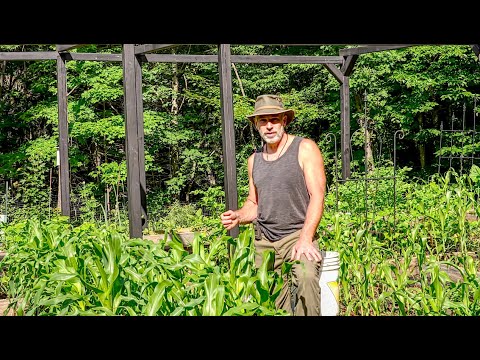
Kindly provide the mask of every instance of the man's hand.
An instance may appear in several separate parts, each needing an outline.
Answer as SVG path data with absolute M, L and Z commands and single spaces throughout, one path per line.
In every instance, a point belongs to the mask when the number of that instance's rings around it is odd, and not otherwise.
M 312 241 L 306 240 L 298 240 L 292 249 L 291 260 L 292 261 L 296 260 L 300 260 L 302 253 L 309 261 L 322 262 L 322 255 L 313 245 Z
M 238 212 L 231 210 L 229 210 L 221 214 L 221 221 L 224 227 L 228 230 L 229 230 L 240 224 L 240 218 Z

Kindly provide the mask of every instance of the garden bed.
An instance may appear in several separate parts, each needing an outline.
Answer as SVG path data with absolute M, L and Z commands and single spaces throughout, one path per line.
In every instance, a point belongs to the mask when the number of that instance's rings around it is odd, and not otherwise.
M 182 240 L 183 247 L 188 251 L 190 251 L 192 247 L 194 238 L 196 233 L 192 231 L 180 231 L 175 233 L 179 236 L 178 237 Z M 144 235 L 143 238 L 145 240 L 150 240 L 154 242 L 154 243 L 158 243 L 159 241 L 164 239 L 165 235 L 164 233 L 160 234 L 154 234 Z M 165 250 L 169 250 L 169 243 L 172 239 L 171 234 L 167 234 L 167 240 L 165 246 Z M 204 246 L 208 247 L 209 243 L 207 242 L 203 242 Z
M 192 246 L 192 244 L 194 236 L 194 232 L 186 232 L 182 233 L 177 233 L 180 238 L 182 241 L 184 248 L 188 248 Z M 145 235 L 144 234 L 143 239 L 148 240 L 150 240 L 156 243 L 160 242 L 159 241 L 164 239 L 165 235 L 166 234 L 151 234 L 149 235 Z M 166 244 L 168 247 L 168 244 L 172 239 L 171 235 L 169 234 L 168 233 L 167 238 Z
M 5 316 L 4 313 L 4 312 L 8 306 L 9 302 L 8 303 L 8 299 L 0 299 L 0 316 Z M 8 316 L 14 316 L 14 314 L 13 309 L 10 309 L 7 315 Z
M 446 272 L 452 282 L 464 281 L 461 273 L 457 268 L 444 264 L 440 264 L 440 270 Z M 407 270 L 410 276 L 417 276 L 421 273 L 418 264 L 418 260 L 415 256 L 411 260 Z M 476 253 L 472 252 L 468 252 L 467 255 L 471 256 L 471 257 L 475 258 L 477 257 Z M 461 255 L 458 251 L 451 254 L 457 256 Z M 477 276 L 480 277 L 480 269 L 477 269 Z M 404 263 L 404 259 L 400 259 L 400 264 Z M 422 270 L 426 270 L 426 265 L 424 265 Z

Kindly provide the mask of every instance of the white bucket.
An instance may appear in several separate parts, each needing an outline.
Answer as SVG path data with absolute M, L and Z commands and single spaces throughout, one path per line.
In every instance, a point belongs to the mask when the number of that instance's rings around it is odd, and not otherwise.
M 0 222 L 7 222 L 7 215 L 3 214 L 0 214 Z
M 339 253 L 334 251 L 321 251 L 323 259 L 321 263 L 319 285 L 320 283 L 321 297 L 320 312 L 322 316 L 336 316 L 339 312 L 339 290 L 338 281 L 340 262 Z

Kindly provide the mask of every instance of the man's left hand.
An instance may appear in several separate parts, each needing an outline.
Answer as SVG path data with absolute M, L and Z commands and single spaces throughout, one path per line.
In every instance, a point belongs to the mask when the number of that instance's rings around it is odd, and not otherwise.
M 299 240 L 292 249 L 291 260 L 292 261 L 296 260 L 300 260 L 302 253 L 309 261 L 322 262 L 322 256 L 320 252 L 314 246 L 312 241 L 303 241 Z

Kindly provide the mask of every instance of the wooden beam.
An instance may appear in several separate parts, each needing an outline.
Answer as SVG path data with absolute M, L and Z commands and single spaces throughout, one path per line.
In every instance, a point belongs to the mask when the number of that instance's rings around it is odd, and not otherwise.
M 114 61 L 121 62 L 122 60 L 122 54 L 116 54 L 94 53 L 65 53 L 65 59 L 69 60 L 88 61 Z
M 343 82 L 344 75 L 343 74 L 335 65 L 331 64 L 324 64 L 324 65 L 327 69 L 337 80 L 341 85 Z
M 264 44 L 266 45 L 270 45 L 279 46 L 277 45 L 284 46 L 321 46 L 326 44 Z
M 400 45 L 388 45 L 362 46 L 355 48 L 341 49 L 338 53 L 342 56 L 359 55 L 367 53 L 383 51 L 404 48 L 412 46 L 416 46 L 414 44 L 410 45 L 402 44 Z
M 355 64 L 358 58 L 358 55 L 349 55 L 351 56 L 347 56 L 343 65 L 340 70 L 344 75 L 345 76 L 350 76 L 353 71 L 354 64 Z
M 55 51 L 40 51 L 36 52 L 0 52 L 0 61 L 16 61 L 43 60 L 56 60 L 58 53 Z
M 63 52 L 71 50 L 77 48 L 81 46 L 83 46 L 83 44 L 75 44 L 71 45 L 56 45 L 56 50 L 59 52 Z
M 351 149 L 350 138 L 350 100 L 349 77 L 344 75 L 342 71 L 332 64 L 323 64 L 327 69 L 340 83 L 340 98 L 341 134 L 341 153 L 342 175 L 342 179 L 344 180 L 350 177 L 350 160 L 351 162 L 350 153 Z
M 176 44 L 145 44 L 143 45 L 139 45 L 135 46 L 135 52 L 134 50 L 135 55 L 143 54 L 151 52 L 162 49 L 168 49 L 173 48 L 180 45 Z
M 56 60 L 57 56 L 57 52 L 53 51 L 40 51 L 36 52 L 0 52 L 0 60 L 5 61 L 13 61 L 48 60 Z M 72 60 L 95 61 L 115 61 L 122 62 L 122 54 L 89 53 L 71 53 L 67 52 L 62 54 L 65 60 Z
M 70 217 L 70 182 L 69 167 L 68 144 L 68 124 L 67 101 L 66 63 L 61 54 L 57 54 L 57 88 L 58 110 L 59 143 L 59 172 L 61 213 L 64 216 Z
M 142 60 L 144 62 L 154 62 L 177 63 L 214 63 L 218 62 L 218 55 L 191 55 L 169 54 L 145 54 L 143 55 L 138 55 Z
M 294 56 L 272 55 L 231 55 L 231 61 L 234 63 L 262 63 L 283 64 L 287 63 L 306 64 L 344 64 L 344 58 L 340 56 Z M 218 56 L 214 55 L 192 55 L 170 54 L 146 54 L 144 55 L 140 55 L 145 62 L 167 62 L 190 63 L 211 63 L 218 62 Z
M 237 63 L 262 63 L 283 64 L 287 63 L 292 64 L 343 64 L 344 60 L 342 56 L 298 56 L 276 55 L 232 55 L 231 58 L 232 62 Z
M 138 120 L 136 86 L 134 44 L 123 44 L 123 70 L 125 129 L 126 136 L 125 145 L 127 168 L 127 194 L 128 202 L 129 230 L 130 238 L 143 238 L 142 227 L 142 217 L 140 187 L 139 157 L 138 136 Z
M 225 179 L 225 187 L 226 209 L 238 210 L 238 195 L 237 190 L 236 167 L 235 142 L 233 103 L 230 45 L 228 44 L 219 44 L 218 63 L 220 79 L 220 98 L 221 104 L 222 126 L 223 160 Z M 237 226 L 228 232 L 230 236 L 235 237 L 239 236 L 239 227 Z

